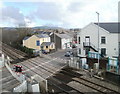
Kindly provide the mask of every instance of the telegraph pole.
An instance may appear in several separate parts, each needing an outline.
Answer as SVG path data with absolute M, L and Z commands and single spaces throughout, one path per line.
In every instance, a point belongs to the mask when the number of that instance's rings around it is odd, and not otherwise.
M 96 12 L 98 16 L 98 71 L 99 69 L 99 14 L 100 13 Z

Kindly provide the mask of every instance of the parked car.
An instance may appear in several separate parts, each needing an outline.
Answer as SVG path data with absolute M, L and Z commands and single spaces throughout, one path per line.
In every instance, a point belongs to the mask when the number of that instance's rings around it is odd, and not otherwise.
M 44 54 L 46 54 L 48 53 L 44 50 L 42 50 L 43 55 Z
M 73 52 L 69 51 L 68 50 L 65 54 L 65 57 L 69 57 L 73 55 Z

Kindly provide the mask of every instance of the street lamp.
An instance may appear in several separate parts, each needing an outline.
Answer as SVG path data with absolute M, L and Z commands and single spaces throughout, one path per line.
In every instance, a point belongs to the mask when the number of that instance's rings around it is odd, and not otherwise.
M 98 16 L 98 71 L 99 69 L 99 14 L 100 13 L 96 12 Z

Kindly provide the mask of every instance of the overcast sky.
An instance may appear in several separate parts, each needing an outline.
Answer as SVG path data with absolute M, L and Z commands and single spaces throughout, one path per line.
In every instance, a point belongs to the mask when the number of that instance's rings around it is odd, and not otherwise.
M 39 0 L 39 3 L 38 0 L 21 0 L 18 2 L 17 2 L 18 0 L 9 0 L 9 3 L 8 0 L 4 0 L 4 3 L 3 0 L 0 4 L 0 10 L 1 14 L 0 21 L 0 26 L 17 26 L 20 24 L 25 24 L 30 27 L 37 26 L 47 25 L 48 26 L 57 26 L 67 28 L 82 28 L 88 24 L 92 22 L 97 22 L 97 16 L 96 11 L 100 13 L 100 22 L 117 22 L 118 20 L 118 3 L 120 0 L 43 0 Z

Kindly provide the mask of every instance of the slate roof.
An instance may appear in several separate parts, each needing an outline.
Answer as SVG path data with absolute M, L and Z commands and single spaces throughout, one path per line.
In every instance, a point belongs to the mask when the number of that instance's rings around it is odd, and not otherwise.
M 35 33 L 43 34 L 44 31 L 35 31 Z
M 52 42 L 44 42 L 40 45 L 43 46 L 49 46 L 54 43 Z
M 44 34 L 51 35 L 52 33 L 52 32 L 40 31 L 36 31 L 33 33 Z
M 116 23 L 118 22 L 114 23 L 99 23 L 99 25 L 100 27 L 106 30 L 111 33 L 120 33 L 120 23 Z M 98 23 L 93 23 L 97 25 L 98 25 Z
M 63 39 L 63 38 L 67 39 L 71 39 L 71 37 L 69 35 L 65 34 L 56 34 L 57 36 Z
M 27 36 L 22 40 L 26 40 L 30 37 Z
M 50 37 L 46 34 L 37 34 L 36 36 L 39 38 L 43 38 Z
M 51 32 L 43 32 L 43 34 L 51 35 L 53 33 Z

